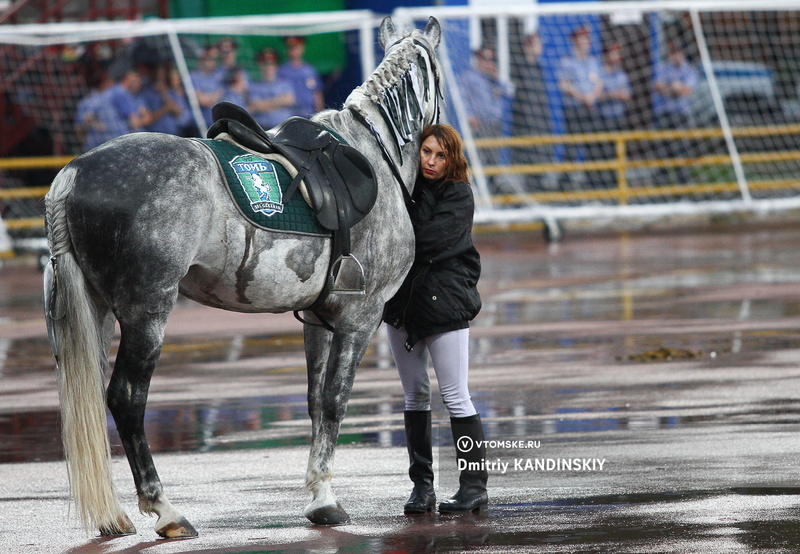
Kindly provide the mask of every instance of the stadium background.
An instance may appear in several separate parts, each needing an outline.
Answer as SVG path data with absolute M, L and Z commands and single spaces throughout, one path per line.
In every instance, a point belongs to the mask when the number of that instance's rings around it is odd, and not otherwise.
M 240 45 L 240 62 L 256 77 L 255 65 L 249 62 L 264 45 L 280 47 L 283 34 L 307 35 L 307 58 L 324 77 L 326 106 L 337 108 L 380 57 L 373 34 L 381 13 L 393 13 L 397 22 L 420 25 L 429 14 L 437 15 L 445 28 L 445 48 L 440 52 L 447 84 L 447 120 L 460 128 L 465 135 L 478 195 L 477 223 L 507 225 L 546 222 L 550 237 L 558 237 L 562 221 L 600 222 L 741 212 L 770 213 L 800 208 L 796 176 L 800 150 L 800 105 L 797 92 L 800 13 L 788 2 L 753 3 L 685 2 L 592 2 L 560 3 L 515 1 L 499 6 L 476 0 L 470 4 L 384 1 L 301 0 L 287 4 L 214 0 L 115 2 L 55 0 L 0 2 L 0 72 L 4 75 L 0 100 L 0 211 L 17 250 L 42 247 L 41 198 L 56 171 L 81 150 L 74 132 L 74 109 L 87 87 L 84 77 L 87 55 L 100 49 L 117 56 L 136 41 L 150 40 L 170 56 L 170 45 L 167 35 L 126 36 L 124 30 L 109 31 L 90 22 L 131 21 L 132 29 L 158 19 L 206 22 L 190 31 L 177 31 L 188 69 L 195 67 L 199 48 L 223 36 L 233 36 Z M 536 30 L 545 44 L 540 60 L 544 79 L 540 96 L 547 107 L 549 133 L 521 134 L 511 126 L 512 92 L 503 101 L 503 121 L 494 136 L 478 136 L 466 125 L 465 98 L 459 79 L 470 65 L 471 51 L 488 43 L 497 54 L 498 79 L 513 89 L 513 67 L 522 63 L 525 37 Z M 557 74 L 560 60 L 571 52 L 571 33 L 580 26 L 590 30 L 592 54 L 601 58 L 606 45 L 617 42 L 624 53 L 623 66 L 633 90 L 624 121 L 612 134 L 603 128 L 577 134 L 567 132 Z M 691 125 L 684 129 L 658 129 L 652 83 L 656 66 L 664 60 L 669 42 L 679 40 L 700 77 L 691 106 Z M 248 20 L 249 16 L 277 15 L 288 10 L 314 16 L 287 27 Z M 321 12 L 363 14 L 363 21 L 343 25 L 333 33 Z M 520 164 L 515 152 L 527 148 L 547 150 L 547 159 Z M 687 180 L 676 177 L 683 166 L 690 168 Z M 590 155 L 593 146 L 603 145 L 603 155 Z M 63 26 L 83 22 L 66 33 Z M 213 23 L 225 19 L 226 28 Z M 574 145 L 577 155 L 567 154 Z

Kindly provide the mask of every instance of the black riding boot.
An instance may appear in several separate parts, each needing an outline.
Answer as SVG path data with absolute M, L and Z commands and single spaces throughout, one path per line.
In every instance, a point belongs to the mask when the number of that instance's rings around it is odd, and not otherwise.
M 458 466 L 461 471 L 459 479 L 459 489 L 452 498 L 439 504 L 439 513 L 459 513 L 485 510 L 488 505 L 488 498 L 486 488 L 488 473 L 485 468 L 486 448 L 484 442 L 484 435 L 480 415 L 477 414 L 462 418 L 451 418 L 451 425 Z
M 419 514 L 434 511 L 436 501 L 433 483 L 434 477 L 433 466 L 431 422 L 431 410 L 425 411 L 404 411 L 406 438 L 410 464 L 409 469 L 409 476 L 415 486 L 404 508 L 404 514 Z

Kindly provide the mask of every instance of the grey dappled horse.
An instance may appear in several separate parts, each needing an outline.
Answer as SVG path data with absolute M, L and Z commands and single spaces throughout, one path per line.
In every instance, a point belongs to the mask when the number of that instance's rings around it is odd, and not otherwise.
M 113 417 L 133 474 L 141 512 L 157 515 L 156 533 L 169 538 L 197 536 L 196 531 L 164 494 L 144 433 L 144 415 L 150 380 L 159 358 L 167 320 L 180 293 L 205 305 L 241 312 L 282 312 L 307 308 L 315 301 L 327 279 L 331 238 L 261 231 L 243 219 L 231 201 L 215 158 L 195 141 L 162 134 L 138 133 L 117 138 L 71 161 L 57 176 L 45 200 L 51 261 L 45 272 L 45 308 L 58 370 L 64 446 L 68 462 L 71 491 L 84 527 L 112 535 L 136 532 L 117 499 L 112 482 L 105 401 Z M 314 119 L 340 135 L 371 160 L 379 185 L 374 209 L 352 229 L 352 251 L 365 267 L 367 287 L 364 296 L 330 296 L 319 311 L 336 330 L 305 324 L 304 332 L 308 374 L 308 409 L 313 429 L 305 484 L 313 497 L 304 514 L 316 524 L 336 524 L 349 521 L 331 489 L 332 463 L 340 425 L 350 394 L 356 369 L 380 321 L 384 303 L 394 294 L 412 263 L 414 238 L 400 186 L 413 186 L 419 163 L 419 135 L 424 126 L 438 121 L 440 96 L 438 67 L 434 52 L 442 34 L 438 22 L 431 17 L 425 29 L 399 35 L 388 17 L 380 26 L 379 41 L 387 53 L 376 71 L 348 97 L 342 110 L 319 113 Z M 116 320 L 121 328 L 120 344 L 104 402 L 104 380 Z

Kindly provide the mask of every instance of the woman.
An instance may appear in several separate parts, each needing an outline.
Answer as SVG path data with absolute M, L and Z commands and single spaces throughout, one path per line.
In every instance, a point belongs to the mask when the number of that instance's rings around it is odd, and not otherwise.
M 387 322 L 390 346 L 400 375 L 405 397 L 405 429 L 410 462 L 409 475 L 415 486 L 404 509 L 405 514 L 425 513 L 433 510 L 436 502 L 433 484 L 430 391 L 428 360 L 432 360 L 444 403 L 450 415 L 454 444 L 458 445 L 463 437 L 471 438 L 473 447 L 467 452 L 456 449 L 457 456 L 467 462 L 482 462 L 486 457 L 481 420 L 471 401 L 467 385 L 469 322 L 480 311 L 481 301 L 476 287 L 480 272 L 480 260 L 471 238 L 474 204 L 462 142 L 456 130 L 446 125 L 433 125 L 423 129 L 420 153 L 420 170 L 409 210 L 416 237 L 415 262 L 398 292 L 387 304 L 383 320 Z M 487 472 L 463 468 L 460 474 L 460 488 L 453 497 L 438 506 L 441 513 L 454 513 L 485 509 L 488 503 L 486 490 Z M 465 466 L 459 461 L 459 467 L 485 467 L 482 463 Z

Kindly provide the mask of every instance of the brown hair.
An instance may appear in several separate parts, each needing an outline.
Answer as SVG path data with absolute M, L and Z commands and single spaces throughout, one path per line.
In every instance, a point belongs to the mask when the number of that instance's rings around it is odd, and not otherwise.
M 468 163 L 463 153 L 463 143 L 461 138 L 457 131 L 451 126 L 443 124 L 434 124 L 426 127 L 423 131 L 420 140 L 420 144 L 428 138 L 432 136 L 436 139 L 444 151 L 447 161 L 445 181 L 454 181 L 469 182 L 468 177 Z

